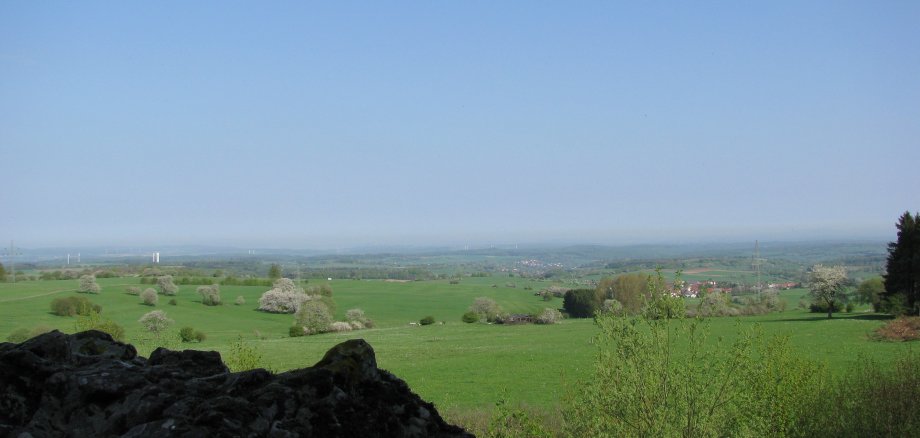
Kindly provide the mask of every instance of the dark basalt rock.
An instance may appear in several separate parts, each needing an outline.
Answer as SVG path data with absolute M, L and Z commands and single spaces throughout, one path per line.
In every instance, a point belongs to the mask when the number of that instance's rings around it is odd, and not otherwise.
M 134 346 L 114 341 L 106 332 L 90 331 L 69 335 L 54 331 L 19 344 L 0 343 L 0 436 L 27 437 L 89 436 L 160 437 L 241 436 L 297 437 L 472 437 L 462 429 L 445 423 L 432 404 L 420 399 L 402 380 L 377 367 L 373 348 L 363 340 L 350 340 L 333 347 L 317 365 L 276 375 L 261 369 L 231 374 L 217 352 L 155 350 L 148 360 L 137 356 Z

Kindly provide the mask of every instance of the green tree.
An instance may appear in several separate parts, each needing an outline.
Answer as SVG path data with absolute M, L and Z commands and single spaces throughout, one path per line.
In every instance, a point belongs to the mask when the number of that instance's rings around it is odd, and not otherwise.
M 274 280 L 281 278 L 282 272 L 281 267 L 280 265 L 276 263 L 272 263 L 269 269 L 268 274 L 269 279 Z
M 885 293 L 884 280 L 880 277 L 873 277 L 862 282 L 857 286 L 856 295 L 857 301 L 864 304 L 871 304 L 874 311 L 880 311 L 880 297 Z
M 832 314 L 835 308 L 846 299 L 845 291 L 847 279 L 846 270 L 841 266 L 827 267 L 819 264 L 812 267 L 808 274 L 810 293 L 814 302 L 827 306 L 828 318 L 832 318 Z
M 602 295 L 603 299 L 614 299 L 619 301 L 625 311 L 630 314 L 634 315 L 639 313 L 649 298 L 648 293 L 648 284 L 650 275 L 639 273 L 632 274 L 625 274 L 612 278 L 605 278 L 600 281 L 597 287 L 597 292 Z
M 886 268 L 887 272 L 884 278 L 885 289 L 883 300 L 888 310 L 897 313 L 903 312 L 916 315 L 920 313 L 920 269 L 920 214 L 916 213 L 912 216 L 909 212 L 905 212 L 900 218 L 896 226 L 898 230 L 897 241 L 888 243 L 888 256 Z M 905 309 L 898 309 L 902 304 Z
M 0 281 L 6 281 L 6 272 L 4 267 L 2 263 L 0 263 Z
M 563 307 L 570 317 L 577 318 L 591 318 L 597 310 L 601 309 L 603 296 L 597 293 L 596 289 L 577 289 L 566 292 L 563 301 Z

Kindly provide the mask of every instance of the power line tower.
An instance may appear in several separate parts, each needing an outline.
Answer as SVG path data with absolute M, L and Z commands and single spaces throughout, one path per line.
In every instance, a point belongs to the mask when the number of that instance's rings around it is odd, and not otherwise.
M 761 280 L 762 268 L 763 263 L 765 259 L 760 257 L 759 241 L 755 240 L 754 252 L 752 258 L 752 269 L 754 273 L 755 277 L 755 288 L 757 291 L 758 296 L 762 293 L 763 285 Z
M 12 283 L 16 283 L 15 269 L 14 258 L 17 256 L 22 254 L 19 249 L 15 247 L 13 242 L 11 239 L 10 246 L 6 251 L 7 252 L 3 255 L 8 258 L 9 264 L 10 264 L 11 278 Z

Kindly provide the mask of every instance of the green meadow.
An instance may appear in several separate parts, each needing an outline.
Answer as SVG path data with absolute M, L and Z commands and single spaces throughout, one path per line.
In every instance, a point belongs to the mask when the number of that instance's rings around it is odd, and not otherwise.
M 537 407 L 551 407 L 559 403 L 565 382 L 585 377 L 592 366 L 594 326 L 592 320 L 566 320 L 556 325 L 513 325 L 465 324 L 459 319 L 476 297 L 492 297 L 509 313 L 530 313 L 546 307 L 561 308 L 561 298 L 546 302 L 533 294 L 551 283 L 496 276 L 481 278 L 464 278 L 458 285 L 443 281 L 402 282 L 354 280 L 313 281 L 309 284 L 329 283 L 333 287 L 338 319 L 342 319 L 346 310 L 359 307 L 377 324 L 374 329 L 292 338 L 287 336 L 294 317 L 257 311 L 258 299 L 267 287 L 221 286 L 223 306 L 203 306 L 193 286 L 181 285 L 174 305 L 167 304 L 171 297 L 161 296 L 157 307 L 141 305 L 139 297 L 125 293 L 127 286 L 151 287 L 139 284 L 139 278 L 100 278 L 101 294 L 86 296 L 103 307 L 102 315 L 125 327 L 127 342 L 138 344 L 141 354 L 147 354 L 153 345 L 142 341 L 149 337 L 137 321 L 144 313 L 159 308 L 175 321 L 172 331 L 188 325 L 208 335 L 203 343 L 176 344 L 181 348 L 215 350 L 227 353 L 231 344 L 241 338 L 262 355 L 262 365 L 277 372 L 309 366 L 317 362 L 330 347 L 349 338 L 365 338 L 375 349 L 379 366 L 406 380 L 413 390 L 444 409 L 484 409 L 494 404 L 503 393 L 513 401 Z M 794 307 L 806 292 L 801 289 L 781 293 L 789 304 L 785 312 L 742 318 L 714 318 L 708 321 L 712 344 L 720 337 L 730 342 L 739 332 L 756 324 L 765 336 L 789 336 L 796 354 L 826 363 L 832 371 L 843 370 L 863 354 L 885 363 L 916 346 L 912 344 L 871 341 L 868 334 L 885 322 L 886 317 L 858 307 L 854 313 L 836 315 L 832 320 Z M 73 333 L 76 318 L 51 315 L 49 304 L 56 297 L 76 295 L 77 280 L 0 283 L 0 335 L 4 338 L 15 329 L 43 326 Z M 439 323 L 425 327 L 409 324 L 431 314 Z M 237 296 L 245 297 L 245 305 L 234 305 Z

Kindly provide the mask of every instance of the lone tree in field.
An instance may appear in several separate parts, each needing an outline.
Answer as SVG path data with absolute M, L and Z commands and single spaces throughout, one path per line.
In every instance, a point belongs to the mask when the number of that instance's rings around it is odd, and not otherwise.
M 96 283 L 96 279 L 94 275 L 84 275 L 80 277 L 79 284 L 78 292 L 98 294 L 101 290 L 101 287 Z
M 845 290 L 847 278 L 846 270 L 841 266 L 827 267 L 819 264 L 812 267 L 808 274 L 810 293 L 815 302 L 827 305 L 828 313 L 828 318 L 832 318 L 832 314 L 837 304 L 845 300 Z
M 160 310 L 154 310 L 143 315 L 138 321 L 144 326 L 146 330 L 154 334 L 158 339 L 162 332 L 166 331 L 174 321 L 167 317 L 166 313 Z
M 920 314 L 920 212 L 913 215 L 906 211 L 900 218 L 896 226 L 898 230 L 897 241 L 888 244 L 888 256 L 886 268 L 887 273 L 884 277 L 885 290 L 882 299 L 886 308 L 893 313 L 904 313 L 916 315 Z
M 179 289 L 177 285 L 174 284 L 172 275 L 165 275 L 157 278 L 157 285 L 160 293 L 164 295 L 172 296 L 176 295 Z

